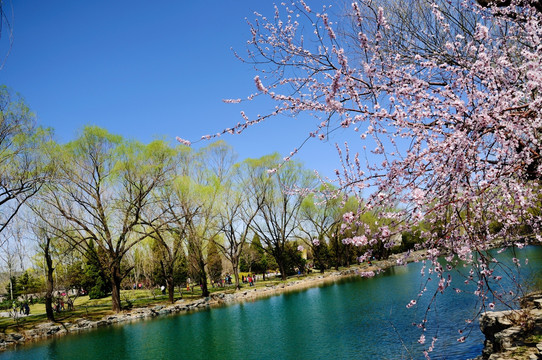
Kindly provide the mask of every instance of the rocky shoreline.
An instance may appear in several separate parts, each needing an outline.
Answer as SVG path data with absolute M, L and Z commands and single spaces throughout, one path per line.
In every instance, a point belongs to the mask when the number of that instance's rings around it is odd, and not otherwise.
M 523 298 L 521 304 L 521 309 L 517 310 L 497 311 L 492 311 L 482 314 L 480 318 L 480 327 L 482 332 L 486 338 L 482 355 L 475 360 L 505 360 L 509 359 L 522 360 L 531 360 L 542 359 L 542 292 L 537 292 L 528 295 Z

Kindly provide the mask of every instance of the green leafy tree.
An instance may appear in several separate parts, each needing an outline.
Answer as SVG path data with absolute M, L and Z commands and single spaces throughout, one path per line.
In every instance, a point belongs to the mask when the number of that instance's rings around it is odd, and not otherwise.
M 302 252 L 298 249 L 298 245 L 295 241 L 286 243 L 284 256 L 285 260 L 285 270 L 287 275 L 289 276 L 301 273 L 301 274 L 305 273 L 306 260 L 302 256 Z
M 333 228 L 337 226 L 340 222 L 342 214 L 341 198 L 337 190 L 328 184 L 320 186 L 319 195 L 309 194 L 303 201 L 300 212 L 300 223 L 299 228 L 301 236 L 298 236 L 310 250 L 313 257 L 314 265 L 317 268 L 323 273 L 328 266 L 329 258 L 329 253 L 326 241 L 331 236 Z
M 329 248 L 327 242 L 324 240 L 318 242 L 318 244 L 311 247 L 312 251 L 313 259 L 315 268 L 319 269 L 322 274 L 325 270 L 329 268 L 330 260 Z
M 67 284 L 70 288 L 74 288 L 79 290 L 84 288 L 83 283 L 84 283 L 85 273 L 84 269 L 85 263 L 81 260 L 68 264 L 67 269 L 67 275 L 66 280 Z
M 181 290 L 181 286 L 186 283 L 188 276 L 188 264 L 186 256 L 184 250 L 180 249 L 182 250 L 177 253 L 177 259 L 174 266 L 173 273 L 173 278 L 174 282 Z M 183 291 L 180 290 L 181 296 Z
M 100 248 L 96 249 L 93 241 L 89 241 L 87 250 L 85 257 L 87 260 L 84 268 L 84 272 L 81 285 L 88 293 L 90 299 L 97 299 L 105 297 L 111 292 L 111 284 L 109 280 L 110 275 L 102 268 L 102 264 L 99 257 L 104 255 L 99 252 L 103 251 Z
M 214 241 L 209 244 L 207 258 L 207 266 L 210 279 L 214 282 L 218 282 L 221 278 L 222 272 L 223 271 L 222 260 L 215 241 Z
M 248 271 L 263 275 L 263 279 L 266 280 L 266 274 L 268 270 L 274 270 L 278 268 L 278 265 L 273 257 L 269 253 L 265 251 L 258 235 L 256 233 L 253 238 L 249 248 L 247 251 L 250 255 L 249 259 L 250 263 L 250 268 L 242 271 Z
M 28 294 L 36 293 L 41 290 L 42 284 L 38 278 L 34 276 L 31 272 L 27 270 L 20 276 L 17 279 L 16 285 L 17 293 L 24 296 L 26 298 Z

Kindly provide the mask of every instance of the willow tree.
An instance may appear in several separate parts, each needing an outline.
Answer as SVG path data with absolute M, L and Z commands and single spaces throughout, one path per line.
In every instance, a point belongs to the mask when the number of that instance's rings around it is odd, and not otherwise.
M 172 171 L 169 173 L 167 181 L 153 191 L 154 205 L 146 210 L 149 214 L 146 218 L 153 219 L 145 225 L 153 230 L 150 236 L 155 243 L 156 248 L 154 261 L 166 283 L 169 301 L 174 303 L 174 292 L 176 281 L 186 276 L 179 276 L 179 270 L 184 265 L 182 261 L 186 261 L 185 250 L 189 244 L 189 237 L 196 233 L 194 223 L 201 210 L 201 203 L 197 202 L 197 193 L 193 191 L 191 175 L 193 171 L 192 163 L 195 155 L 190 148 L 181 146 L 175 149 Z
M 259 237 L 264 245 L 264 250 L 276 260 L 283 280 L 287 278 L 287 263 L 288 243 L 295 239 L 298 229 L 300 208 L 307 191 L 313 186 L 314 176 L 309 172 L 298 162 L 292 160 L 285 163 L 277 170 L 278 165 L 281 161 L 277 154 L 272 154 L 250 162 L 255 169 L 252 174 L 254 181 L 259 181 L 261 189 L 254 195 L 259 197 L 260 209 L 250 227 Z M 276 169 L 271 171 L 268 169 Z
M 47 185 L 42 200 L 54 210 L 49 216 L 51 226 L 55 226 L 54 219 L 62 219 L 67 223 L 69 230 L 55 229 L 66 241 L 70 242 L 84 253 L 88 244 L 92 242 L 103 256 L 99 257 L 100 265 L 111 274 L 112 300 L 112 309 L 118 313 L 121 309 L 120 287 L 122 281 L 129 273 L 130 267 L 124 266 L 123 259 L 133 246 L 142 240 L 155 230 L 143 231 L 146 222 L 152 222 L 152 219 L 144 219 L 145 209 L 153 205 L 151 192 L 164 181 L 172 163 L 172 155 L 170 147 L 162 141 L 155 141 L 146 145 L 133 141 L 127 141 L 98 127 L 86 127 L 77 139 L 56 149 L 56 180 Z
M 62 250 L 66 250 L 66 247 L 58 243 L 62 240 L 54 234 L 54 229 L 51 233 L 52 228 L 47 225 L 47 223 L 39 220 L 39 215 L 37 215 L 34 223 L 32 226 L 32 231 L 37 242 L 40 252 L 38 256 L 43 257 L 42 262 L 45 275 L 45 307 L 47 319 L 54 322 L 55 320 L 53 305 L 54 297 L 54 284 L 55 286 L 54 275 L 56 266 L 61 260 L 62 256 L 60 252 Z M 38 213 L 44 214 L 46 211 L 37 211 Z M 56 225 L 57 228 L 61 228 L 61 225 Z
M 187 260 L 193 276 L 200 282 L 203 297 L 209 296 L 208 284 L 207 263 L 208 247 L 217 235 L 216 227 L 217 213 L 223 183 L 227 178 L 235 158 L 232 148 L 223 142 L 219 141 L 197 151 L 191 151 L 185 146 L 180 159 L 176 165 L 176 174 L 168 189 L 164 194 L 164 202 L 170 228 L 176 232 L 177 236 L 181 236 L 187 253 Z
M 218 248 L 232 266 L 236 289 L 240 289 L 239 274 L 240 261 L 251 230 L 252 225 L 261 208 L 266 188 L 265 184 L 268 180 L 268 176 L 265 170 L 254 161 L 250 159 L 234 165 L 231 175 L 227 181 L 223 182 L 219 205 L 217 213 L 217 230 L 224 235 L 224 241 L 217 243 Z
M 37 193 L 43 183 L 47 180 L 51 170 L 44 156 L 44 145 L 48 140 L 48 131 L 35 125 L 35 116 L 21 98 L 8 90 L 5 86 L 0 86 L 0 233 L 4 230 L 14 218 L 25 202 Z M 4 18 L 0 10 L 0 25 Z

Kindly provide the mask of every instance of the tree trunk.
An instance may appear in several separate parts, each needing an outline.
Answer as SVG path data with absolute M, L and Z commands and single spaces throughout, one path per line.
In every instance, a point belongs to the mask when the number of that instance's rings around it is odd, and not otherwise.
M 163 275 L 166 280 L 166 285 L 168 292 L 168 296 L 169 300 L 173 305 L 174 301 L 174 288 L 173 271 L 173 267 L 171 259 L 171 256 L 170 256 L 167 267 L 167 269 L 162 260 L 160 260 L 160 263 Z
M 238 261 L 232 261 L 232 264 L 235 281 L 235 287 L 236 289 L 240 289 L 239 276 L 239 268 Z
M 339 244 L 338 246 L 339 240 L 335 238 L 334 237 L 332 244 L 332 246 L 334 251 L 334 255 L 333 259 L 335 268 L 338 272 L 339 269 L 340 258 L 339 249 Z
M 53 275 L 52 268 L 50 271 L 48 268 L 47 273 L 47 288 L 45 298 L 45 306 L 47 318 L 50 321 L 55 322 L 54 312 L 53 307 Z
M 205 261 L 203 257 L 200 252 L 200 255 L 198 261 L 198 268 L 201 285 L 202 293 L 203 298 L 204 297 L 208 297 L 210 294 L 207 283 L 207 275 L 205 269 Z
M 204 297 L 208 297 L 210 294 L 207 283 L 207 276 L 205 272 L 203 272 L 201 276 L 201 282 L 202 296 Z
M 52 260 L 50 255 L 49 250 L 50 239 L 48 239 L 44 250 L 44 255 L 46 263 L 46 270 L 47 274 L 46 279 L 47 283 L 45 299 L 45 306 L 47 318 L 50 321 L 55 322 L 54 312 L 53 307 L 53 288 L 54 290 L 53 273 L 54 269 L 52 265 Z
M 175 302 L 174 297 L 174 285 L 173 276 L 169 276 L 165 279 L 167 279 L 167 284 L 169 301 L 173 304 Z
M 111 269 L 111 275 L 112 295 L 111 293 L 112 301 L 112 310 L 117 313 L 118 313 L 122 310 L 121 306 L 121 302 L 120 291 L 122 277 L 121 276 L 119 266 L 115 264 Z
M 281 272 L 281 278 L 283 281 L 287 280 L 287 277 L 284 264 L 281 258 L 281 261 L 278 263 L 280 272 Z
M 10 273 L 10 298 L 13 302 L 13 278 L 11 274 L 11 271 Z

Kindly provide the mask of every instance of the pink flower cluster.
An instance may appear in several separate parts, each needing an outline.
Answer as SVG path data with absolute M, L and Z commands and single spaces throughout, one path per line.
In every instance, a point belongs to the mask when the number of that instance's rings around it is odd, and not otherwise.
M 179 137 L 176 137 L 176 140 L 180 143 L 186 146 L 191 146 L 191 142 L 188 140 L 183 139 Z

